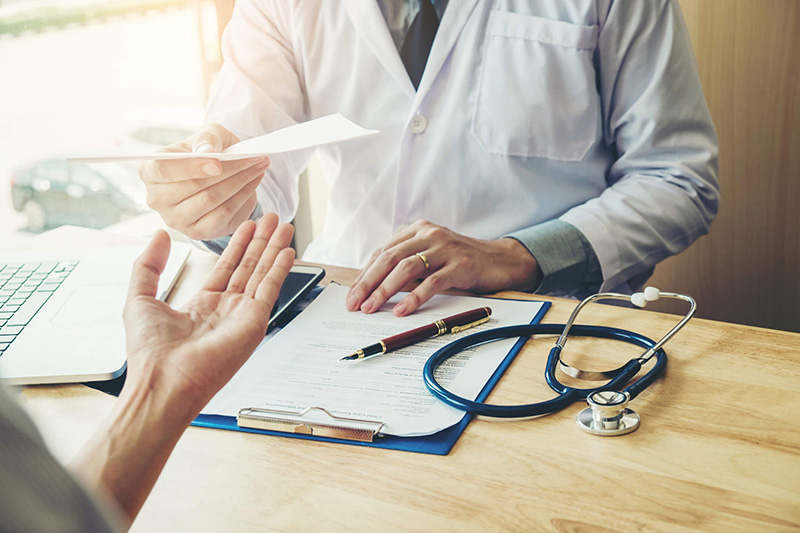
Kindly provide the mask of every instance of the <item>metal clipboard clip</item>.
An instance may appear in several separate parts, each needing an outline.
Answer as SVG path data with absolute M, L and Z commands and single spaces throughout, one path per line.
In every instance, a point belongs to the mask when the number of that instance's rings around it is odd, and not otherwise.
M 334 415 L 325 409 L 318 407 L 310 407 L 300 412 L 286 411 L 256 408 L 241 408 L 237 415 L 237 425 L 240 427 L 335 438 L 365 442 L 372 442 L 386 423 L 382 422 L 342 417 Z

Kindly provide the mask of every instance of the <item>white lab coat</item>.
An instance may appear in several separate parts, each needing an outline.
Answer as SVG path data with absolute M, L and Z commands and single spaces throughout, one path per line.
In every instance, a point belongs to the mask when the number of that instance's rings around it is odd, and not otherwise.
M 703 96 L 679 7 L 671 0 L 624 1 L 604 0 L 451 0 L 442 19 L 418 91 L 413 88 L 379 8 L 373 0 L 239 0 L 223 40 L 224 65 L 209 107 L 208 120 L 223 124 L 243 139 L 324 115 L 340 113 L 364 127 L 378 129 L 378 135 L 318 149 L 321 166 L 331 192 L 324 230 L 310 245 L 303 259 L 357 268 L 400 227 L 422 218 L 477 238 L 492 239 L 518 232 L 557 217 L 573 225 L 588 239 L 598 257 L 605 281 L 603 289 L 626 289 L 626 280 L 651 268 L 657 261 L 682 250 L 706 231 L 717 210 L 716 138 Z M 258 191 L 261 206 L 291 221 L 298 203 L 297 176 L 304 170 L 311 152 L 272 157 L 272 164 Z

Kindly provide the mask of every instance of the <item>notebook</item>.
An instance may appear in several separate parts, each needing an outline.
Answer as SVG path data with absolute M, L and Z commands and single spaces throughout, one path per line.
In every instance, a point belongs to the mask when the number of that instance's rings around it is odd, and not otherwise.
M 12 385 L 103 381 L 119 377 L 126 369 L 125 339 L 122 313 L 133 263 L 142 250 L 142 246 L 100 248 L 70 252 L 25 252 L 0 254 L 0 381 Z M 166 269 L 160 280 L 158 298 L 165 301 L 184 264 L 192 246 L 181 243 L 173 243 Z

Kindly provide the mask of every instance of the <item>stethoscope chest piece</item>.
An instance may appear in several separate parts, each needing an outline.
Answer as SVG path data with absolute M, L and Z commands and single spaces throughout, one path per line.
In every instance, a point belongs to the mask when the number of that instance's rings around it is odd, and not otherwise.
M 576 418 L 576 424 L 582 430 L 588 433 L 599 436 L 616 436 L 628 434 L 636 430 L 640 424 L 640 418 L 638 414 L 627 407 L 630 397 L 627 393 L 608 390 L 594 391 L 586 397 L 589 407 L 581 411 Z

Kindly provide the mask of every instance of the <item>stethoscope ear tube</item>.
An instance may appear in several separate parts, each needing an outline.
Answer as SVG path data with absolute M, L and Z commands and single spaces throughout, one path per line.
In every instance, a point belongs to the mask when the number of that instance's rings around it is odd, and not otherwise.
M 434 376 L 435 370 L 447 359 L 468 348 L 483 343 L 511 337 L 528 337 L 533 334 L 529 332 L 531 327 L 540 328 L 537 333 L 542 334 L 558 334 L 563 329 L 563 325 L 537 324 L 539 325 L 528 325 L 510 326 L 483 331 L 459 339 L 438 350 L 427 361 L 423 369 L 423 378 L 427 387 L 438 399 L 451 406 L 476 415 L 500 418 L 516 418 L 536 416 L 558 411 L 563 409 L 578 399 L 575 392 L 569 392 L 549 400 L 532 404 L 509 406 L 493 405 L 467 399 L 454 394 L 440 385 Z
M 579 399 L 585 399 L 588 395 L 597 390 L 596 387 L 584 389 L 574 389 L 563 384 L 556 378 L 556 370 L 559 364 L 562 347 L 557 345 L 551 349 L 548 359 L 545 371 L 545 379 L 550 387 L 557 393 L 562 394 L 570 390 L 576 390 Z M 636 376 L 641 369 L 641 365 L 637 359 L 632 359 L 622 367 L 616 370 L 613 378 L 608 381 L 603 387 L 604 390 L 617 390 L 622 388 L 628 381 Z M 575 332 L 579 332 L 580 327 L 574 327 Z M 605 332 L 600 335 L 591 335 L 606 337 Z M 606 338 L 617 338 L 612 336 Z M 626 335 L 626 340 L 629 340 Z
M 501 418 L 519 418 L 536 416 L 556 412 L 563 409 L 578 399 L 584 399 L 593 392 L 603 390 L 619 390 L 631 379 L 635 377 L 641 368 L 641 361 L 637 358 L 632 360 L 622 368 L 619 374 L 602 386 L 589 389 L 578 389 L 565 386 L 558 381 L 555 375 L 561 348 L 558 344 L 550 352 L 545 372 L 546 381 L 559 395 L 552 399 L 537 403 L 513 406 L 488 404 L 463 398 L 447 390 L 439 384 L 434 375 L 436 369 L 447 359 L 466 349 L 483 343 L 511 337 L 527 337 L 543 334 L 560 334 L 566 326 L 562 324 L 531 324 L 498 328 L 479 332 L 457 340 L 440 349 L 429 358 L 423 369 L 423 379 L 428 389 L 440 400 L 456 408 L 476 415 Z M 577 325 L 572 327 L 573 333 L 579 336 L 599 337 L 632 343 L 644 348 L 649 349 L 655 346 L 655 341 L 633 332 L 606 327 Z M 632 399 L 653 382 L 665 370 L 667 359 L 664 349 L 658 349 L 655 353 L 657 360 L 653 368 L 644 376 L 624 390 Z
M 623 391 L 629 394 L 629 399 L 633 399 L 648 387 L 665 371 L 667 363 L 667 357 L 663 348 L 659 348 L 655 353 L 656 361 L 652 369 L 641 378 L 623 390 Z

